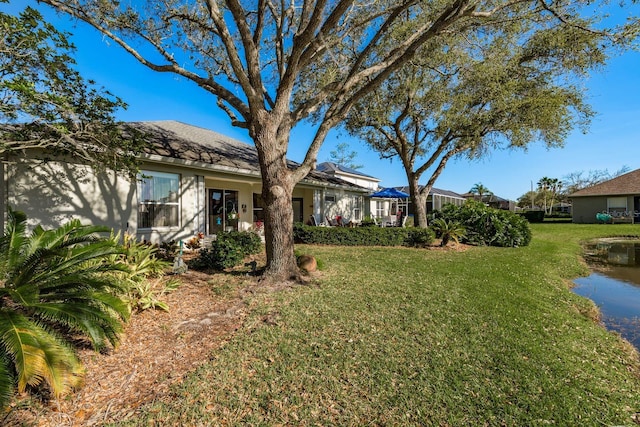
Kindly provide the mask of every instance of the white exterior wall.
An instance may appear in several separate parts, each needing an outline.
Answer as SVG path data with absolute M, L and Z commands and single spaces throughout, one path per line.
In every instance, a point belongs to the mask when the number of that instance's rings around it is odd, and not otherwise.
M 30 228 L 40 225 L 47 229 L 58 227 L 72 219 L 79 219 L 83 224 L 104 225 L 116 231 L 135 233 L 138 239 L 156 243 L 166 241 L 185 241 L 200 232 L 207 234 L 209 217 L 207 199 L 209 189 L 233 190 L 238 192 L 238 230 L 243 231 L 250 230 L 254 226 L 253 215 L 253 193 L 261 193 L 262 185 L 258 178 L 243 177 L 173 164 L 154 162 L 142 163 L 141 171 L 172 173 L 179 175 L 179 226 L 138 228 L 138 184 L 112 172 L 97 174 L 90 168 L 61 161 L 49 161 L 45 163 L 35 160 L 19 159 L 4 166 L 4 180 L 0 195 L 13 209 L 26 212 Z M 364 194 L 337 188 L 322 188 L 307 186 L 297 186 L 293 193 L 293 199 L 302 199 L 302 218 L 305 223 L 313 213 L 318 223 L 326 222 L 325 215 L 333 218 L 337 215 L 342 216 L 345 222 L 362 219 L 366 213 Z M 360 199 L 360 218 L 354 218 L 355 196 Z M 326 196 L 335 197 L 333 202 L 326 202 Z
M 345 181 L 350 182 L 357 185 L 368 189 L 372 191 L 377 191 L 378 187 L 379 180 L 373 178 L 369 179 L 365 177 L 358 177 L 353 175 L 340 173 L 341 172 L 335 172 L 333 175 Z
M 27 160 L 21 160 L 6 167 L 6 184 L 7 202 L 13 209 L 26 212 L 30 228 L 40 225 L 46 228 L 55 228 L 73 219 L 79 219 L 83 224 L 104 225 L 118 232 L 127 232 L 136 233 L 138 239 L 154 242 L 174 240 L 185 240 L 204 229 L 204 209 L 203 178 L 186 169 L 178 169 L 161 165 L 142 165 L 141 170 L 175 173 L 180 176 L 179 211 L 179 225 L 175 227 L 157 227 L 145 229 L 138 229 L 138 210 L 137 183 L 112 172 L 96 173 L 89 167 L 58 161 L 43 162 Z
M 84 224 L 105 225 L 117 231 L 135 230 L 137 219 L 135 207 L 137 203 L 135 185 L 126 179 L 113 173 L 104 173 L 97 176 L 92 169 L 63 162 L 49 161 L 45 163 L 36 160 L 19 159 L 6 166 L 6 201 L 13 209 L 25 212 L 30 228 L 39 225 L 48 228 L 56 227 L 73 219 L 78 219 Z

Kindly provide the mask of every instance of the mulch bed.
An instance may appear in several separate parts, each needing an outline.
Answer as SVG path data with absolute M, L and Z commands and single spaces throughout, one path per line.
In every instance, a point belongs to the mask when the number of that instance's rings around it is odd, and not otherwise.
M 84 387 L 76 393 L 58 401 L 41 402 L 31 396 L 25 396 L 14 405 L 5 419 L 0 419 L 0 424 L 11 426 L 94 426 L 131 417 L 141 405 L 161 397 L 186 374 L 209 359 L 212 351 L 225 343 L 242 324 L 247 311 L 242 296 L 242 283 L 255 284 L 255 278 L 249 278 L 241 274 L 207 274 L 194 271 L 189 271 L 180 277 L 182 284 L 178 289 L 162 298 L 169 306 L 169 311 L 149 310 L 133 315 L 117 348 L 99 354 L 90 349 L 80 351 L 79 356 L 87 371 Z M 230 296 L 222 297 L 215 294 L 215 288 L 235 282 L 239 287 L 239 291 Z M 219 292 L 224 295 L 230 292 Z

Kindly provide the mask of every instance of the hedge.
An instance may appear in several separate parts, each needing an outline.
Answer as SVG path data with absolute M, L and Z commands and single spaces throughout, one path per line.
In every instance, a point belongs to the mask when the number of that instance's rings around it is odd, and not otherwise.
M 296 243 L 333 245 L 342 246 L 394 246 L 425 247 L 431 244 L 435 238 L 432 230 L 417 228 L 412 227 L 408 228 L 392 227 L 357 227 L 353 228 L 343 227 L 327 227 L 309 226 L 301 224 L 294 224 L 294 238 Z

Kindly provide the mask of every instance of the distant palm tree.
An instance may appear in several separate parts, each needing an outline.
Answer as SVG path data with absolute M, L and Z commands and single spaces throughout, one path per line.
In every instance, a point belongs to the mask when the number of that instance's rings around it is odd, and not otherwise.
M 122 297 L 125 285 L 127 266 L 120 262 L 108 262 L 109 258 L 124 251 L 115 239 L 100 237 L 97 233 L 110 231 L 104 227 L 82 226 L 76 219 L 57 229 L 45 231 L 40 225 L 29 235 L 26 231 L 26 215 L 9 210 L 6 231 L 0 239 L 0 407 L 5 408 L 15 389 L 23 393 L 27 386 L 36 387 L 45 382 L 57 398 L 82 384 L 84 371 L 69 342 L 71 338 L 86 337 L 97 350 L 108 343 L 117 344 L 123 321 L 129 316 L 129 307 Z
M 563 184 L 559 179 L 556 178 L 552 178 L 549 184 L 549 189 L 551 194 L 551 198 L 550 202 L 549 211 L 548 213 L 551 214 L 556 197 L 560 194 L 561 190 L 562 190 Z
M 478 195 L 481 202 L 483 202 L 483 199 L 484 195 L 492 195 L 492 192 L 485 186 L 481 183 L 476 183 L 469 191 L 470 193 Z
M 539 191 L 541 191 L 543 195 L 543 209 L 546 214 L 547 212 L 547 198 L 548 194 L 554 186 L 558 184 L 559 180 L 557 179 L 553 179 L 548 177 L 544 177 L 539 180 L 537 184 Z M 553 201 L 553 195 L 552 198 Z

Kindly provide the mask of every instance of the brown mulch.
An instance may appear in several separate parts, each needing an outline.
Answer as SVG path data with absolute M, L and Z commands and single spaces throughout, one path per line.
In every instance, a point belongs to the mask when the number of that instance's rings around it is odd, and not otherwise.
M 23 402 L 18 401 L 4 420 L 0 417 L 0 424 L 11 426 L 94 426 L 131 417 L 142 404 L 158 399 L 167 394 L 169 388 L 211 357 L 211 352 L 225 343 L 241 325 L 247 313 L 247 308 L 242 296 L 247 287 L 256 286 L 256 279 L 243 273 L 210 275 L 190 270 L 179 277 L 183 284 L 176 290 L 160 298 L 169 305 L 169 311 L 149 310 L 133 315 L 117 348 L 100 355 L 91 349 L 81 350 L 79 356 L 86 369 L 85 386 L 76 393 L 58 401 L 36 402 L 33 397 L 25 396 Z M 221 291 L 216 294 L 216 288 L 230 285 L 237 286 L 238 292 Z

